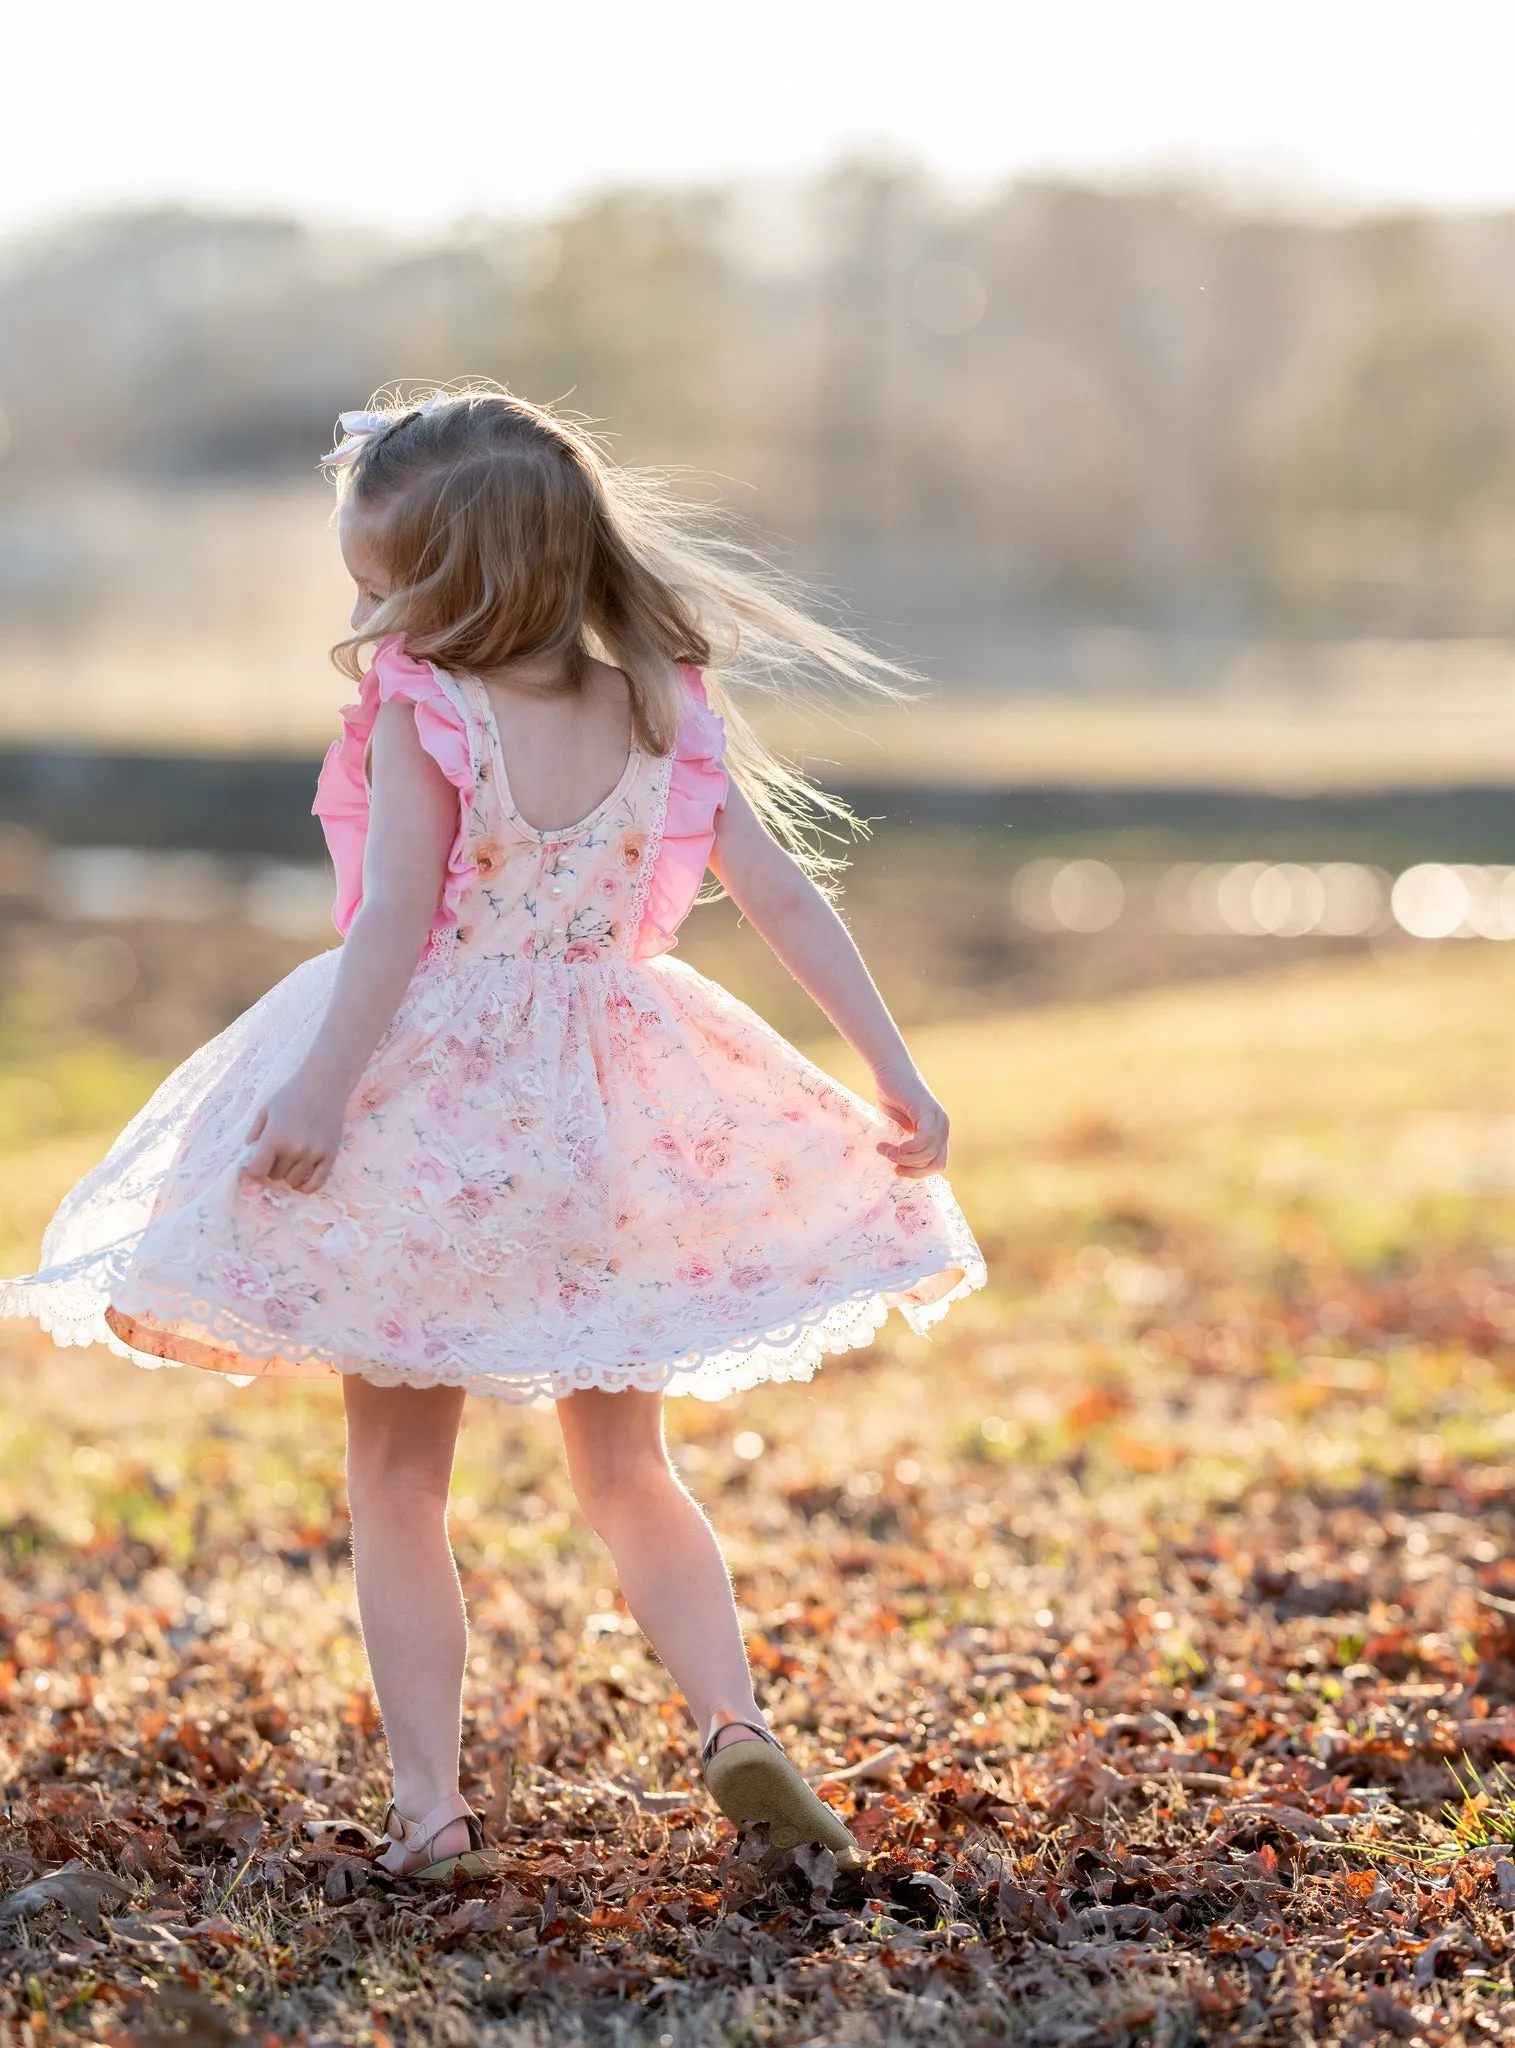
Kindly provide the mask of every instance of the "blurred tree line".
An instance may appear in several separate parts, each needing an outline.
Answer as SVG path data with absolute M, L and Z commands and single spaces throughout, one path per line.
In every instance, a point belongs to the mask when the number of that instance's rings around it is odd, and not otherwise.
M 976 618 L 987 635 L 1070 618 L 1199 633 L 1488 634 L 1515 628 L 1515 217 L 1274 218 L 1198 191 L 1019 184 L 974 204 L 954 202 L 910 168 L 857 163 L 801 191 L 608 192 L 547 223 L 477 224 L 425 247 L 276 220 L 161 213 L 88 221 L 8 249 L 0 266 L 0 406 L 8 428 L 0 500 L 13 508 L 70 478 L 106 476 L 160 485 L 308 473 L 338 412 L 389 379 L 485 374 L 608 423 L 625 458 L 687 465 L 719 480 L 724 500 L 881 617 Z

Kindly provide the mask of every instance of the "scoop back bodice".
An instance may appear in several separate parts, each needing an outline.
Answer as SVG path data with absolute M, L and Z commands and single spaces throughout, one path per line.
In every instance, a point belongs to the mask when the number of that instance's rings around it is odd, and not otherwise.
M 484 685 L 473 679 L 450 679 L 462 698 L 475 757 L 476 786 L 467 849 L 475 873 L 457 907 L 457 945 L 472 958 L 517 958 L 575 964 L 636 953 L 651 874 L 658 857 L 674 756 L 649 756 L 634 744 L 615 788 L 578 823 L 546 830 L 528 825 L 514 805 L 495 716 Z
M 695 670 L 681 670 L 681 706 L 675 748 L 661 757 L 633 744 L 617 786 L 577 823 L 547 830 L 531 826 L 515 807 L 493 707 L 483 684 L 413 661 L 394 638 L 381 643 L 322 771 L 316 801 L 337 874 L 335 923 L 345 933 L 361 903 L 363 854 L 369 820 L 366 750 L 380 703 L 399 699 L 413 705 L 419 740 L 458 792 L 459 824 L 436 922 L 462 963 L 519 961 L 579 965 L 612 959 L 648 959 L 668 950 L 698 891 L 713 842 L 717 812 L 725 800 L 724 733 Z

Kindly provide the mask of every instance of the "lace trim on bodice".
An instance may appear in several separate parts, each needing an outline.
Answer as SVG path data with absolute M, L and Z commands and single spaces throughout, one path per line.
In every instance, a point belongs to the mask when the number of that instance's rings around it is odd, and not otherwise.
M 631 903 L 621 936 L 622 956 L 630 960 L 636 953 L 661 852 L 663 835 L 667 819 L 669 795 L 675 756 L 671 753 L 658 759 L 652 782 L 652 806 L 646 850 L 633 886 Z

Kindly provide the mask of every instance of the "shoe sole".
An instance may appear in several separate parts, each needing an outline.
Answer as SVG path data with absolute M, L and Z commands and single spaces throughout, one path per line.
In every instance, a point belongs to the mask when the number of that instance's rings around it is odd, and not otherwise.
M 856 1867 L 863 1861 L 859 1846 L 836 1813 L 821 1800 L 778 1751 L 760 1741 L 733 1743 L 715 1754 L 704 1774 L 710 1795 L 726 1817 L 739 1825 L 766 1822 L 771 1830 L 770 1858 L 804 1845 L 820 1845 L 835 1853 L 840 1867 Z
M 424 1884 L 449 1884 L 458 1873 L 470 1879 L 488 1876 L 498 1870 L 500 1860 L 497 1852 L 490 1850 L 465 1852 L 438 1860 L 415 1871 L 401 1874 L 405 1881 Z

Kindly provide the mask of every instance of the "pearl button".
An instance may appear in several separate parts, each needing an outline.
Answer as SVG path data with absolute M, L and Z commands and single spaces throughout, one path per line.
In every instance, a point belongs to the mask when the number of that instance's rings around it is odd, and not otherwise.
M 564 890 L 561 884 L 553 884 L 548 891 L 551 898 L 556 899 L 562 898 Z

